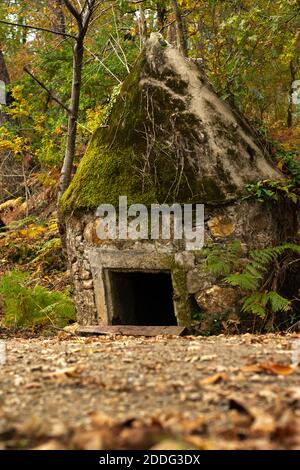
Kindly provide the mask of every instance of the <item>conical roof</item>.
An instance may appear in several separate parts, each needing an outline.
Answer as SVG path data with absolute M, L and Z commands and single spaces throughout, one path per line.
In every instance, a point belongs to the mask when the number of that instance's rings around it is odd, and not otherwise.
M 65 210 L 92 209 L 103 203 L 118 204 L 118 195 L 128 195 L 128 203 L 209 203 L 216 204 L 235 199 L 242 194 L 247 183 L 270 178 L 282 178 L 282 174 L 276 169 L 262 147 L 254 131 L 246 120 L 226 102 L 218 97 L 197 65 L 181 56 L 177 49 L 168 44 L 157 34 L 152 34 L 131 72 L 125 81 L 114 105 L 106 126 L 99 128 L 94 134 L 69 188 L 64 195 L 62 204 Z

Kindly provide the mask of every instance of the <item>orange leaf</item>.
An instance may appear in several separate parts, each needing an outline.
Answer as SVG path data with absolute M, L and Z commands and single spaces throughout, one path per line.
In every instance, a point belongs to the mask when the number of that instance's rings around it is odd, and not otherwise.
M 218 373 L 206 378 L 201 381 L 202 386 L 203 385 L 207 385 L 219 383 L 220 381 L 224 381 L 228 380 L 228 378 L 227 374 L 223 373 Z
M 260 372 L 262 370 L 261 365 L 257 364 L 252 364 L 244 366 L 239 369 L 243 372 Z
M 281 364 L 271 363 L 264 363 L 260 364 L 256 363 L 258 364 L 254 364 L 243 366 L 241 369 L 242 372 L 264 372 L 262 371 L 270 372 L 276 375 L 283 375 L 285 376 L 290 374 L 294 372 L 294 368 L 293 367 Z
M 271 372 L 276 375 L 285 375 L 283 376 L 289 375 L 294 372 L 294 368 L 293 367 L 280 364 L 272 363 L 264 363 L 266 364 L 261 364 L 261 368 L 266 371 Z

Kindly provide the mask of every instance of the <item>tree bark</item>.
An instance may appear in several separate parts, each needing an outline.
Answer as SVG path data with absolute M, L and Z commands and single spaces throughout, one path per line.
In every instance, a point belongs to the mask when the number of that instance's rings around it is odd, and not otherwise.
M 76 42 L 73 51 L 73 74 L 71 96 L 71 103 L 68 121 L 67 142 L 64 160 L 61 172 L 58 197 L 59 200 L 68 187 L 70 183 L 72 175 L 73 162 L 75 154 L 76 141 L 77 125 L 80 97 L 84 47 L 84 41 L 93 14 L 100 3 L 95 0 L 89 0 L 85 2 L 83 10 L 80 13 L 69 0 L 63 0 L 64 4 L 75 19 L 77 23 L 78 32 L 76 38 Z
M 80 37 L 76 42 L 73 52 L 73 75 L 71 97 L 71 103 L 70 112 L 68 120 L 68 127 L 67 142 L 65 156 L 61 172 L 59 194 L 59 198 L 63 194 L 70 184 L 76 143 L 77 123 L 79 108 L 82 71 L 83 57 L 83 44 L 84 38 Z
M 293 94 L 294 90 L 293 88 L 293 84 L 296 79 L 296 75 L 297 69 L 296 64 L 294 60 L 291 60 L 290 64 L 290 68 L 291 80 L 290 84 L 289 101 L 287 115 L 287 126 L 288 128 L 292 128 L 293 122 Z
M 178 4 L 177 0 L 172 0 L 173 9 L 175 14 L 176 22 L 177 36 L 179 49 L 181 53 L 184 57 L 188 57 L 188 47 L 187 36 L 184 18 L 183 18 L 180 6 Z
M 8 71 L 2 50 L 0 48 L 0 80 L 4 82 L 5 86 L 5 88 L 10 83 L 10 79 Z M 4 122 L 8 121 L 8 116 L 4 110 L 6 108 L 2 109 L 4 108 L 0 109 L 0 124 L 1 126 Z M 6 90 L 6 105 L 8 100 L 7 99 L 8 95 Z
M 73 163 L 75 155 L 76 144 L 77 124 L 79 110 L 83 63 L 84 49 L 84 41 L 93 14 L 99 4 L 96 0 L 86 0 L 83 10 L 80 13 L 69 0 L 63 0 L 64 4 L 75 19 L 77 23 L 77 31 L 76 42 L 73 51 L 73 74 L 71 94 L 71 103 L 69 113 L 68 122 L 67 141 L 65 155 L 61 171 L 58 195 L 58 223 L 64 256 L 66 253 L 66 231 L 65 218 L 60 206 L 60 200 L 63 194 L 67 189 L 71 181 L 72 175 Z
M 143 44 L 146 42 L 147 38 L 147 23 L 146 21 L 144 9 L 142 4 L 140 4 L 139 7 L 139 25 L 141 40 Z
M 2 50 L 0 48 L 0 80 L 2 80 L 5 84 L 5 85 L 9 84 L 10 80 L 9 74 L 7 69 Z
M 9 151 L 1 151 L 0 158 L 0 203 L 9 198 L 13 198 L 17 195 L 22 193 L 22 184 L 23 180 L 22 171 L 20 164 Z M 10 83 L 10 79 L 2 50 L 0 48 L 0 80 L 4 82 L 6 86 Z M 0 126 L 4 125 L 10 121 L 10 117 L 4 110 L 8 107 L 4 105 L 0 111 Z M 6 92 L 6 101 L 9 106 L 8 94 Z

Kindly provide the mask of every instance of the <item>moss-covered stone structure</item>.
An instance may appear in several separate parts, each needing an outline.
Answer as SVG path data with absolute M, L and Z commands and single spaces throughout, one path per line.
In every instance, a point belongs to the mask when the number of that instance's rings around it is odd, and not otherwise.
M 100 240 L 97 236 L 97 227 L 102 221 L 94 212 L 101 203 L 119 205 L 119 195 L 127 195 L 129 204 L 140 203 L 148 206 L 153 203 L 205 203 L 205 245 L 224 245 L 233 240 L 239 240 L 245 257 L 250 249 L 267 246 L 282 241 L 294 231 L 289 205 L 280 211 L 267 204 L 244 198 L 245 184 L 260 180 L 282 178 L 282 174 L 275 168 L 258 136 L 244 117 L 216 94 L 195 62 L 182 58 L 178 51 L 163 40 L 160 35 L 153 34 L 123 85 L 106 123 L 95 132 L 71 184 L 62 199 L 62 207 L 67 215 L 67 240 L 78 319 L 81 324 L 109 324 L 114 323 L 161 324 L 156 312 L 152 319 L 149 303 L 156 309 L 160 306 L 150 303 L 157 294 L 161 305 L 169 305 L 163 291 L 170 290 L 174 307 L 174 322 L 183 325 L 190 325 L 194 308 L 205 316 L 235 314 L 239 307 L 239 293 L 207 272 L 202 251 L 188 251 L 185 240 Z M 131 314 L 138 301 L 141 319 Z M 150 277 L 150 273 L 168 275 L 170 279 Z M 162 312 L 161 322 L 173 320 Z

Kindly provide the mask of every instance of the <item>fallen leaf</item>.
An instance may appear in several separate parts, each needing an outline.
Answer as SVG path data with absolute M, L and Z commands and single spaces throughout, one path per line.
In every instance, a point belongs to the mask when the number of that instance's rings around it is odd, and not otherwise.
M 257 364 L 252 364 L 244 366 L 239 369 L 243 372 L 260 372 L 262 370 L 261 365 Z
M 48 374 L 47 374 L 46 378 L 51 379 L 58 379 L 75 378 L 79 377 L 82 371 L 82 366 L 76 365 L 71 367 L 60 369 L 57 370 Z
M 272 363 L 266 363 L 261 365 L 262 369 L 267 371 L 271 372 L 276 375 L 285 375 L 283 376 L 289 375 L 294 372 L 295 369 L 293 367 L 280 364 Z
M 220 373 L 215 374 L 212 376 L 210 376 L 202 380 L 201 383 L 203 385 L 207 385 L 214 384 L 218 383 L 222 381 L 227 381 L 228 379 L 228 377 L 226 373 L 222 372 Z
M 270 372 L 276 375 L 285 375 L 283 376 L 289 375 L 294 372 L 295 369 L 293 367 L 281 364 L 271 363 L 260 363 L 262 364 L 256 363 L 258 364 L 254 364 L 243 366 L 240 370 L 243 372 L 249 373 L 254 372 L 254 373 L 261 372 L 265 371 Z

